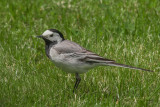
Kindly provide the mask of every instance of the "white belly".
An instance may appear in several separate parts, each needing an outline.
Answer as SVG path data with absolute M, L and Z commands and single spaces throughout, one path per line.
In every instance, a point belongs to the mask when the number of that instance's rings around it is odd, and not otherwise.
M 68 53 L 68 56 L 67 54 L 59 54 L 56 50 L 52 49 L 51 48 L 50 54 L 50 58 L 56 66 L 60 68 L 64 71 L 70 73 L 84 73 L 88 71 L 90 69 L 94 67 L 95 66 L 85 63 L 84 63 L 80 61 L 73 57 L 67 57 L 71 55 L 69 55 L 71 53 Z

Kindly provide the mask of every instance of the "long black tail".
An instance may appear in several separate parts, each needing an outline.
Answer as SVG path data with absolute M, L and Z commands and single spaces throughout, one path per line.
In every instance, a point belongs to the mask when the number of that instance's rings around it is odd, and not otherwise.
M 113 66 L 121 67 L 126 68 L 134 69 L 141 70 L 145 71 L 154 72 L 154 71 L 141 68 L 135 67 L 129 65 L 121 64 L 113 62 L 109 63 L 106 63 L 106 65 Z

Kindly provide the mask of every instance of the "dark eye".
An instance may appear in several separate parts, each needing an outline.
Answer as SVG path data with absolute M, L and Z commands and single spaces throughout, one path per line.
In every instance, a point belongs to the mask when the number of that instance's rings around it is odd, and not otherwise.
M 53 33 L 52 35 L 49 36 L 52 37 L 53 37 Z

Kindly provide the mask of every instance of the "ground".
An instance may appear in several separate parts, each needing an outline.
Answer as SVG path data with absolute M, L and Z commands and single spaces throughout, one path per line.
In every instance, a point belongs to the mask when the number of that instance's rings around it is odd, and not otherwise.
M 121 106 L 137 106 L 141 107 L 143 106 L 160 107 L 160 47 L 160 0 L 95 0 L 80 0 L 44 0 L 46 1 L 38 0 L 15 0 L 17 1 L 9 0 L 1 0 L 0 3 L 0 78 L 0 106 L 71 106 Z M 78 43 L 82 46 L 106 58 L 116 60 L 117 62 L 143 68 L 154 70 L 155 72 L 150 72 L 126 69 L 127 68 L 109 67 L 100 67 L 93 69 L 86 73 L 81 75 L 82 80 L 76 92 L 72 92 L 75 81 L 75 75 L 66 73 L 54 66 L 54 65 L 45 55 L 43 40 L 35 38 L 36 35 L 41 35 L 46 29 L 50 29 L 53 28 L 57 29 L 63 33 L 65 38 Z

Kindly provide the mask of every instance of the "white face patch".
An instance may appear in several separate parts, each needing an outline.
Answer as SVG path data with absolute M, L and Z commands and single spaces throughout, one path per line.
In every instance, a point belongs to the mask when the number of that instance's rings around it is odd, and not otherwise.
M 46 30 L 42 35 L 43 37 L 47 37 L 47 36 L 52 34 L 54 32 L 52 32 L 48 30 Z
M 46 30 L 42 35 L 43 37 L 51 41 L 57 41 L 57 43 L 61 42 L 62 40 L 62 39 L 58 33 L 50 31 L 51 30 Z

